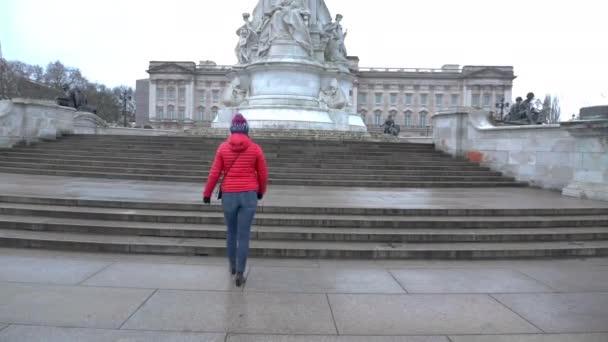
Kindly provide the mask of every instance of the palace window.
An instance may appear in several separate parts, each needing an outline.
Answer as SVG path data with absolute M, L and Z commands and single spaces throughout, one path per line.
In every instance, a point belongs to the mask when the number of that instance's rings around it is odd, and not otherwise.
M 455 94 L 452 94 L 451 97 L 451 107 L 454 108 L 458 107 L 459 99 L 459 95 Z
M 478 94 L 473 94 L 472 96 L 472 100 L 471 105 L 475 107 L 479 107 L 480 105 L 480 95 Z
M 404 116 L 404 125 L 407 126 L 411 126 L 412 124 L 412 116 L 411 112 L 407 111 Z
M 443 106 L 443 98 L 444 98 L 443 94 L 436 94 L 435 97 L 435 107 L 438 108 L 442 108 Z
M 380 126 L 382 123 L 382 112 L 380 111 L 376 111 L 374 117 L 374 123 L 376 126 Z
M 367 104 L 367 93 L 363 92 L 364 93 L 358 93 L 358 103 L 363 105 Z
M 200 121 L 204 121 L 204 114 L 205 108 L 203 106 L 199 106 L 198 109 L 198 120 Z
M 381 93 L 376 93 L 375 96 L 375 103 L 376 105 L 380 105 L 382 104 L 382 100 L 383 94 Z
M 162 121 L 164 118 L 164 108 L 159 106 L 160 107 L 156 107 L 156 116 L 158 121 Z
M 178 100 L 181 102 L 185 102 L 186 93 L 186 89 L 184 87 L 180 87 L 178 90 Z
M 184 121 L 185 119 L 185 108 L 183 107 L 179 107 L 178 110 L 178 120 L 180 121 Z
M 405 95 L 405 105 L 411 106 L 413 101 L 413 94 L 409 93 L 408 93 L 406 94 Z
M 220 94 L 219 90 L 212 90 L 212 101 L 215 103 L 219 102 L 219 96 L 220 98 L 219 92 Z
M 162 101 L 164 101 L 165 97 L 165 88 L 156 88 L 156 96 L 157 100 Z
M 486 107 L 490 107 L 491 101 L 491 94 L 484 94 L 483 97 L 483 106 Z
M 212 107 L 211 112 L 212 117 L 211 120 L 214 120 L 218 113 L 218 107 L 214 107 L 216 106 Z
M 423 106 L 427 106 L 428 104 L 428 94 L 420 94 L 420 105 Z
M 175 100 L 175 89 L 174 87 L 170 87 L 168 88 L 167 89 L 167 98 L 170 100 Z
M 175 118 L 175 110 L 174 106 L 168 106 L 167 109 L 167 119 L 170 120 L 174 120 Z
M 397 105 L 397 93 L 391 93 L 390 96 L 390 104 L 393 105 Z
M 206 99 L 206 97 L 205 99 L 206 94 L 205 90 L 198 90 L 198 102 L 202 104 L 204 104 Z
M 419 115 L 419 126 L 423 126 L 421 127 L 427 126 L 427 117 L 428 113 L 426 112 L 420 112 Z

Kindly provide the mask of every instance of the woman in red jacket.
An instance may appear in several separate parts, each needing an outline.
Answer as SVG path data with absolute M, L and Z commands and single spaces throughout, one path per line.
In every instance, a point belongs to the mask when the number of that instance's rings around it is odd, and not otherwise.
M 227 141 L 221 144 L 218 149 L 207 180 L 203 195 L 204 203 L 209 204 L 212 193 L 222 173 L 224 174 L 224 179 L 221 185 L 222 197 L 222 202 L 227 230 L 227 249 L 231 274 L 236 276 L 236 284 L 239 288 L 246 280 L 244 276 L 249 250 L 249 244 L 251 227 L 257 207 L 257 201 L 262 199 L 266 191 L 268 179 L 267 166 L 262 149 L 248 137 L 249 128 L 246 119 L 240 114 L 236 114 L 232 121 L 230 130 L 231 134 Z

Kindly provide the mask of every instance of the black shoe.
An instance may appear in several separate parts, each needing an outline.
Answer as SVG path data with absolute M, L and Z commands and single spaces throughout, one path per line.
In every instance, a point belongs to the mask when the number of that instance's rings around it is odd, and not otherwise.
M 237 273 L 235 282 L 237 287 L 241 287 L 242 285 L 246 283 L 246 279 L 243 274 L 244 273 Z
M 236 270 L 235 268 L 231 268 L 230 271 L 231 275 L 234 276 L 236 275 Z

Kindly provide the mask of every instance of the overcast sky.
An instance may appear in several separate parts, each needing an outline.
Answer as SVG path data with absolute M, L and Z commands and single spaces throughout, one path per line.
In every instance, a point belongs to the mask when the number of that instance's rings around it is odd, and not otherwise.
M 349 55 L 359 56 L 361 67 L 415 67 L 438 68 L 445 64 L 476 65 L 514 65 L 517 77 L 514 86 L 514 96 L 533 91 L 541 98 L 547 93 L 560 96 L 564 111 L 569 115 L 582 106 L 608 104 L 608 0 L 557 0 L 549 1 L 527 0 L 496 1 L 492 0 L 325 0 L 332 14 L 344 14 L 343 26 L 350 31 L 346 42 Z M 80 68 L 87 78 L 111 86 L 124 84 L 133 86 L 136 79 L 147 77 L 146 70 L 150 60 L 214 61 L 220 64 L 235 64 L 234 51 L 237 40 L 235 32 L 242 22 L 241 13 L 253 11 L 258 0 L 172 0 L 168 1 L 116 0 L 0 0 L 0 39 L 5 58 L 43 65 L 55 60 Z

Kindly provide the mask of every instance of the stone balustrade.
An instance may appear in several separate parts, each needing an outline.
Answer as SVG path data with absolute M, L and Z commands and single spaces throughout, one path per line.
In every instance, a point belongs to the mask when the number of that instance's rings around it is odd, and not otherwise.
M 462 110 L 457 112 L 439 113 L 433 117 L 433 138 L 436 148 L 454 156 L 463 157 L 514 177 L 520 181 L 525 181 L 536 187 L 559 190 L 565 195 L 586 198 L 608 200 L 608 120 L 601 119 L 566 122 L 561 124 L 530 126 L 498 126 L 493 123 L 489 112 L 482 110 Z

